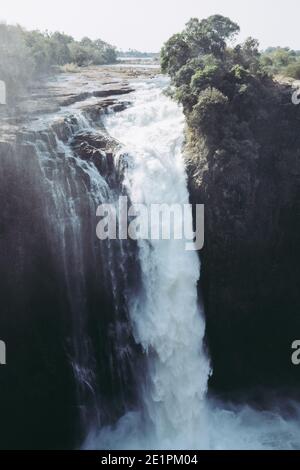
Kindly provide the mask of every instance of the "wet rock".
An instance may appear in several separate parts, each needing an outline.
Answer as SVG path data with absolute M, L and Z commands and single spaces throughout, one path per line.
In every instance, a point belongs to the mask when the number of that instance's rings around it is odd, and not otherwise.
M 131 103 L 128 101 L 120 101 L 116 99 L 106 99 L 94 104 L 82 106 L 82 112 L 86 115 L 95 123 L 99 120 L 102 115 L 108 112 L 120 112 L 127 108 Z
M 115 172 L 113 157 L 119 146 L 117 142 L 106 134 L 101 132 L 96 133 L 88 132 L 79 132 L 73 139 L 71 143 L 72 148 L 76 155 L 80 157 L 82 160 L 91 161 L 103 176 L 106 176 Z
M 60 106 L 69 106 L 75 103 L 80 102 L 92 97 L 107 97 L 111 96 L 128 94 L 134 91 L 134 88 L 124 87 L 113 87 L 115 88 L 110 88 L 92 91 L 93 92 L 87 92 L 76 94 L 71 94 L 60 101 Z

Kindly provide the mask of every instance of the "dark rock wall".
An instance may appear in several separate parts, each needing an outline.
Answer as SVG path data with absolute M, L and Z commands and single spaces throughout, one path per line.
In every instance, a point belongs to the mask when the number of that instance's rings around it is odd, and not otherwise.
M 300 337 L 300 255 L 299 245 L 300 173 L 300 108 L 291 103 L 291 89 L 275 86 L 276 99 L 269 103 L 261 103 L 262 109 L 243 111 L 237 117 L 240 123 L 244 119 L 251 132 L 252 142 L 242 141 L 235 137 L 235 143 L 240 150 L 231 154 L 222 150 L 223 141 L 219 138 L 213 142 L 206 136 L 187 133 L 187 163 L 192 203 L 205 203 L 205 246 L 200 254 L 202 262 L 201 289 L 204 298 L 207 326 L 207 341 L 212 361 L 213 373 L 210 382 L 211 390 L 221 392 L 248 391 L 254 388 L 300 386 L 300 369 L 291 364 L 291 343 Z M 227 115 L 224 119 L 229 120 L 234 116 Z
M 113 156 L 114 143 L 99 131 L 83 133 L 74 118 L 70 121 L 63 120 L 51 129 L 39 132 L 19 132 L 15 138 L 0 142 L 0 193 L 1 197 L 0 254 L 1 284 L 0 336 L 7 343 L 7 365 L 0 368 L 0 448 L 67 448 L 79 446 L 90 426 L 111 423 L 135 403 L 137 399 L 135 377 L 139 354 L 132 339 L 127 307 L 127 293 L 137 285 L 139 275 L 135 246 L 129 243 L 121 249 L 119 241 L 110 243 L 96 239 L 96 208 L 100 200 L 108 200 L 123 191 L 121 169 L 114 167 Z M 100 195 L 92 178 L 81 166 L 90 164 L 105 180 Z M 66 145 L 57 147 L 56 136 Z

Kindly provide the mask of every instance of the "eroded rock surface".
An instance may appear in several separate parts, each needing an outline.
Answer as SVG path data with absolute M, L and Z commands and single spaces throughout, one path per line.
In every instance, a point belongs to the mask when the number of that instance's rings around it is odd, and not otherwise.
M 106 134 L 102 121 L 105 112 L 119 112 L 129 105 L 132 87 L 124 83 L 124 75 L 92 70 L 73 76 L 61 76 L 40 88 L 35 90 L 14 109 L 6 110 L 0 117 L 0 195 L 2 203 L 0 229 L 1 314 L 0 319 L 1 338 L 7 343 L 8 366 L 0 371 L 0 412 L 1 418 L 0 447 L 5 449 L 14 448 L 74 448 L 80 445 L 88 424 L 98 426 L 116 421 L 137 400 L 137 387 L 134 370 L 139 361 L 139 352 L 133 340 L 126 304 L 126 292 L 136 285 L 138 276 L 135 244 L 125 241 L 123 247 L 117 242 L 99 241 L 96 236 L 96 210 L 99 203 L 114 200 L 122 190 L 122 157 L 115 163 L 115 155 L 120 145 Z M 120 250 L 124 250 L 125 256 L 120 257 Z M 120 259 L 124 260 L 125 266 L 120 266 Z

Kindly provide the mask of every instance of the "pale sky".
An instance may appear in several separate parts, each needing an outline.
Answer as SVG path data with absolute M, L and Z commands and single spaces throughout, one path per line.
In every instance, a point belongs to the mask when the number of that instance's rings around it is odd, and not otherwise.
M 173 34 L 182 30 L 186 22 L 192 17 L 204 18 L 216 13 L 228 16 L 239 24 L 241 28 L 241 39 L 251 36 L 259 39 L 262 48 L 270 46 L 287 46 L 300 50 L 300 0 L 143 0 L 1 0 L 0 9 L 0 20 L 12 24 L 18 23 L 29 29 L 37 29 L 53 31 L 57 30 L 73 35 L 77 40 L 87 35 L 93 39 L 100 38 L 122 49 L 134 48 L 145 51 L 158 51 L 164 42 Z

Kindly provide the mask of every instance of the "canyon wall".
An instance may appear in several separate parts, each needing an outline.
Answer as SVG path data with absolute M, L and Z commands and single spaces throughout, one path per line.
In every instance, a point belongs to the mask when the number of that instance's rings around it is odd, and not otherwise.
M 82 108 L 73 109 L 52 117 L 48 115 L 28 115 L 21 125 L 10 116 L 1 123 L 0 155 L 0 192 L 2 204 L 0 234 L 1 307 L 0 324 L 1 339 L 7 344 L 7 364 L 0 369 L 0 412 L 1 418 L 0 447 L 4 449 L 15 448 L 72 448 L 79 446 L 90 428 L 112 423 L 137 401 L 136 372 L 140 362 L 138 349 L 134 342 L 128 317 L 127 294 L 137 285 L 139 276 L 135 243 L 128 241 L 98 240 L 96 236 L 96 208 L 102 202 L 113 203 L 118 196 L 123 193 L 122 178 L 126 154 L 115 160 L 119 144 L 106 134 L 101 122 L 102 113 L 119 111 L 127 105 L 111 98 L 103 99 L 89 104 L 79 94 L 60 97 L 64 103 L 60 107 L 83 101 Z M 108 95 L 121 95 L 132 91 L 119 85 L 110 91 L 103 86 L 97 93 L 104 98 Z M 55 105 L 49 96 L 46 89 L 45 102 Z
M 187 127 L 186 157 L 192 203 L 205 203 L 205 246 L 201 252 L 202 268 L 199 290 L 204 299 L 207 328 L 206 336 L 213 367 L 213 374 L 210 381 L 211 390 L 223 393 L 240 391 L 249 392 L 252 388 L 279 387 L 284 389 L 299 385 L 300 369 L 291 364 L 291 343 L 300 337 L 300 292 L 299 288 L 300 270 L 299 232 L 300 186 L 300 107 L 292 104 L 291 98 L 293 90 L 289 87 L 266 79 L 266 83 L 256 87 L 256 100 L 250 99 L 244 103 L 237 95 L 230 104 L 219 108 L 204 131 L 193 127 Z

